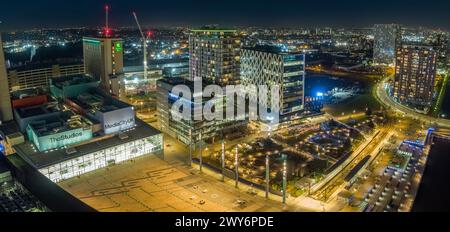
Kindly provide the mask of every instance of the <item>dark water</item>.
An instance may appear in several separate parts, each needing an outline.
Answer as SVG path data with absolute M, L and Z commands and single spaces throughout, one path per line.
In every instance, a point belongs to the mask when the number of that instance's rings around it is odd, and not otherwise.
M 413 208 L 413 212 L 450 212 L 450 153 L 448 152 L 450 149 L 450 141 L 436 140 L 434 145 L 432 147 L 425 172 Z
M 364 88 L 367 86 L 362 82 L 357 81 L 347 78 L 337 78 L 329 75 L 323 74 L 312 74 L 308 73 L 305 80 L 306 84 L 305 89 L 305 94 L 308 96 L 316 96 L 318 92 L 325 93 L 332 90 L 334 88 L 344 88 L 351 87 L 355 86 L 360 88 Z

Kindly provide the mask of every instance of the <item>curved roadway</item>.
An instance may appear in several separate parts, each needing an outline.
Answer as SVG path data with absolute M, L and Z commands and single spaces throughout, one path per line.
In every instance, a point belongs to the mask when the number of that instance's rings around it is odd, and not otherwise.
M 426 123 L 435 124 L 439 126 L 445 127 L 449 127 L 450 129 L 450 120 L 446 119 L 437 118 L 426 115 L 419 113 L 414 110 L 400 104 L 396 102 L 391 98 L 388 95 L 385 87 L 387 78 L 383 80 L 383 81 L 376 86 L 376 91 L 375 89 L 377 99 L 384 105 L 389 107 L 393 110 L 397 112 L 402 113 L 409 117 L 420 120 Z

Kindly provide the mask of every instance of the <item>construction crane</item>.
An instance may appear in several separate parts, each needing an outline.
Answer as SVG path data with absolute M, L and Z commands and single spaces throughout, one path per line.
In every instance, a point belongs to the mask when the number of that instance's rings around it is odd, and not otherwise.
M 140 33 L 142 37 L 143 41 L 143 45 L 144 61 L 144 79 L 147 83 L 148 77 L 148 65 L 147 48 L 147 40 L 148 36 L 145 36 L 145 34 L 143 32 L 137 16 L 136 12 L 133 12 L 133 15 L 135 19 L 137 25 Z

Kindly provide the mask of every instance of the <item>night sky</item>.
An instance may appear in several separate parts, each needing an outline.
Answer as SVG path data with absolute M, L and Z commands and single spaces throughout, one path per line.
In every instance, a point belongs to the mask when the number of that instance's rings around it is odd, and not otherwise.
M 111 4 L 111 26 L 133 26 L 134 22 L 131 13 L 134 9 L 139 15 L 143 24 L 150 27 L 173 26 L 198 26 L 208 24 L 219 24 L 223 26 L 273 26 L 300 27 L 323 26 L 363 27 L 378 23 L 398 23 L 413 26 L 423 26 L 450 30 L 450 0 L 372 0 L 368 1 L 358 0 L 306 0 L 226 0 L 222 1 L 210 0 L 166 0 L 162 1 L 152 0 L 111 0 L 107 1 L 91 0 L 14 0 L 9 0 L 2 3 L 0 10 L 0 20 L 4 23 L 0 26 L 1 30 L 7 30 L 52 27 L 51 28 L 78 26 L 100 26 L 104 24 L 103 7 L 106 3 Z

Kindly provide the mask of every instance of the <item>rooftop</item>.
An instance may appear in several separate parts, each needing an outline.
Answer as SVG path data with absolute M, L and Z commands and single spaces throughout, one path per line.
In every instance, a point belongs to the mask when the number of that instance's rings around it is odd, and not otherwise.
M 44 95 L 46 94 L 42 88 L 31 88 L 27 89 L 23 89 L 11 92 L 11 99 L 14 100 L 22 99 L 35 96 Z
M 84 75 L 74 75 L 65 77 L 61 77 L 55 78 L 51 80 L 52 85 L 60 89 L 62 89 L 69 86 L 79 85 L 84 84 L 96 82 L 99 82 L 99 80 L 97 80 L 91 77 L 91 76 L 86 75 L 82 74 Z
M 121 38 L 107 37 L 84 37 L 82 42 L 93 43 L 95 44 L 100 43 L 107 40 L 118 41 L 122 41 L 122 39 Z
M 20 131 L 19 127 L 15 121 L 9 121 L 11 122 L 2 123 L 0 126 L 0 137 L 1 135 L 5 136 L 9 136 L 19 132 Z
M 417 50 L 427 50 L 431 51 L 436 50 L 433 47 L 433 46 L 425 44 L 421 42 L 413 43 L 415 42 L 410 42 L 402 44 L 399 48 L 403 48 L 405 49 L 407 48 Z
M 60 111 L 59 106 L 52 103 L 51 103 L 49 104 L 48 104 L 37 106 L 28 107 L 16 109 L 17 112 L 21 119 L 22 118 L 26 118 L 38 116 L 47 114 L 54 113 Z
M 124 133 L 127 136 L 114 135 L 116 136 L 109 135 L 95 138 L 88 143 L 84 143 L 71 146 L 70 152 L 63 148 L 46 152 L 39 152 L 30 141 L 14 147 L 18 155 L 34 167 L 38 169 L 46 167 L 72 159 L 76 158 L 122 144 L 133 141 L 150 137 L 162 133 L 140 120 L 136 118 L 136 127 Z
M 71 130 L 81 128 L 85 128 L 92 125 L 93 123 L 85 118 L 79 115 L 77 115 L 71 111 L 66 111 L 61 113 L 58 117 L 52 117 L 48 119 L 38 121 L 30 123 L 30 125 L 38 136 L 45 136 L 53 134 L 60 133 Z
M 163 83 L 168 84 L 173 86 L 180 85 L 185 85 L 192 89 L 194 88 L 195 81 L 193 81 L 186 79 L 178 77 L 173 77 L 175 78 L 164 78 L 157 81 Z M 209 85 L 210 84 L 214 84 L 202 79 L 202 86 L 205 87 Z
M 70 60 L 69 61 L 62 59 L 63 60 L 51 61 L 53 62 L 48 62 L 33 64 L 28 64 L 18 67 L 11 68 L 9 71 L 15 71 L 19 72 L 30 71 L 34 70 L 32 71 L 47 69 L 52 69 L 53 66 L 59 66 L 60 68 L 64 67 L 73 66 L 81 66 L 85 65 L 80 61 L 76 61 Z
M 73 98 L 68 98 L 72 101 L 84 109 L 91 112 L 95 114 L 95 112 L 99 111 L 103 113 L 114 111 L 120 109 L 131 107 L 131 105 L 124 103 L 104 94 L 99 89 L 93 88 Z
M 257 46 L 249 47 L 245 47 L 242 49 L 251 50 L 268 53 L 281 54 L 301 54 L 298 52 L 291 52 L 283 51 L 280 47 L 272 45 L 255 45 Z

